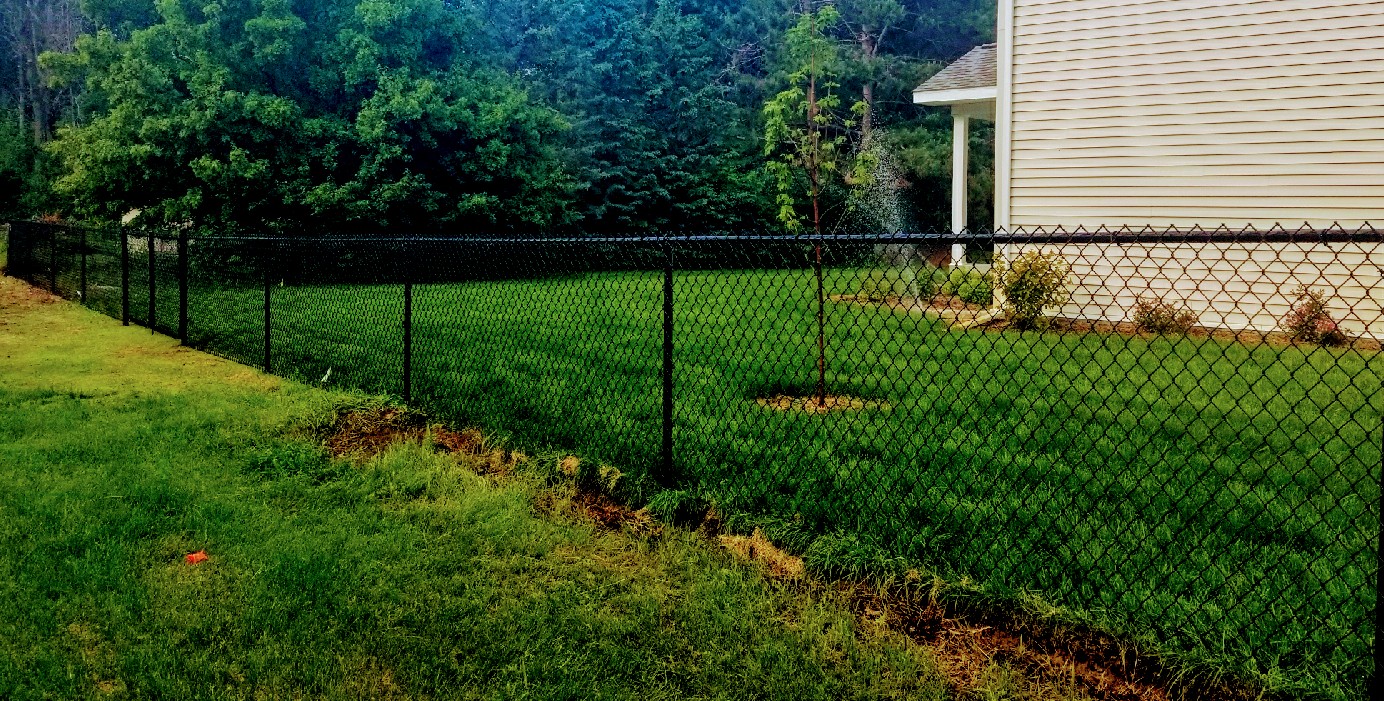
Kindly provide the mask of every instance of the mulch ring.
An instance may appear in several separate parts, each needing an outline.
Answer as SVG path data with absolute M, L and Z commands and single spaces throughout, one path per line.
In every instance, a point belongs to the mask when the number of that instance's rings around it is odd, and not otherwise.
M 815 396 L 801 397 L 781 394 L 754 400 L 758 405 L 779 411 L 797 411 L 813 414 L 822 414 L 841 411 L 882 410 L 891 408 L 887 402 L 880 400 L 866 399 L 844 395 L 826 395 L 824 403 Z
M 967 303 L 958 296 L 940 293 L 926 298 L 921 298 L 893 295 L 889 295 L 882 298 L 872 298 L 866 295 L 831 295 L 830 300 L 837 302 L 846 302 L 866 306 L 881 306 L 902 311 L 959 312 L 978 312 L 986 309 L 983 305 Z

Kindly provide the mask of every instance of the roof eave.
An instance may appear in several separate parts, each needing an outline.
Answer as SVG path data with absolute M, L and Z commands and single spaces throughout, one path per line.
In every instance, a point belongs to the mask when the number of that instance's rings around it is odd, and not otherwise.
M 998 90 L 996 86 L 986 87 L 928 91 L 920 90 L 913 92 L 913 102 L 920 105 L 935 106 L 946 106 L 962 104 L 992 102 L 998 99 Z

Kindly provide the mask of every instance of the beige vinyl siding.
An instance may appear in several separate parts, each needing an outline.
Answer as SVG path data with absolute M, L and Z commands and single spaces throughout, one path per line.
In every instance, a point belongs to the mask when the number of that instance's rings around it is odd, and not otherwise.
M 1256 226 L 1384 223 L 1384 0 L 1014 0 L 1009 212 L 1011 226 Z
M 1008 223 L 1011 228 L 1214 228 L 1384 225 L 1384 0 L 1012 0 L 1008 170 Z M 1328 292 L 1331 315 L 1352 335 L 1384 338 L 1384 244 L 1162 244 L 1042 246 L 1060 252 L 1073 267 L 1073 299 L 1058 313 L 1071 318 L 1129 321 L 1138 298 L 1158 298 L 1191 310 L 1205 327 L 1277 331 L 1301 285 Z M 1001 258 L 1022 247 L 1001 247 Z
M 1059 253 L 1073 266 L 1071 302 L 1055 313 L 1068 318 L 1129 322 L 1138 299 L 1157 299 L 1194 312 L 1201 327 L 1236 330 L 1278 331 L 1296 299 L 1295 292 L 1303 286 L 1330 292 L 1327 303 L 1330 314 L 1348 335 L 1384 340 L 1384 302 L 1380 290 L 1380 276 L 1384 274 L 1384 245 L 1353 243 L 1305 244 L 1158 243 L 1154 244 L 1082 244 L 1000 247 L 999 255 L 1007 258 L 1030 248 Z

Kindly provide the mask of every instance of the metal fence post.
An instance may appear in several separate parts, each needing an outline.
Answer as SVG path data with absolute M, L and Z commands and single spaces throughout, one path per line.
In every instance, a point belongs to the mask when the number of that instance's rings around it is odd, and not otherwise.
M 180 342 L 185 346 L 188 342 L 188 295 L 189 289 L 188 268 L 188 235 L 186 231 L 181 231 L 178 238 L 178 271 L 179 293 L 179 316 L 178 335 Z
M 50 292 L 55 295 L 58 295 L 57 274 L 57 266 L 58 230 L 58 226 L 53 226 L 49 228 L 51 233 L 50 242 L 50 265 L 49 269 L 50 275 Z
M 266 373 L 272 373 L 271 355 L 272 291 L 271 260 L 271 242 L 266 240 L 262 256 L 262 270 L 264 278 L 264 297 L 263 301 L 264 309 L 264 329 L 263 368 Z
M 1373 654 L 1375 667 L 1370 690 L 1371 698 L 1377 700 L 1384 699 L 1384 453 L 1381 453 L 1380 476 L 1379 485 L 1381 494 L 1377 508 L 1379 519 L 1376 568 L 1376 587 Z M 1381 440 L 1381 448 L 1384 448 L 1384 440 Z
M 121 251 L 121 317 L 122 325 L 129 326 L 130 322 L 130 256 L 128 235 L 123 226 L 117 228 L 120 237 Z
M 147 324 L 152 333 L 155 333 L 157 311 L 156 306 L 157 295 L 156 276 L 156 239 L 154 233 L 150 232 L 148 236 L 148 315 Z
M 412 309 L 413 285 L 411 280 L 406 279 L 404 286 L 403 348 L 403 398 L 405 402 L 411 402 L 412 398 L 411 388 L 412 362 Z
M 81 303 L 87 305 L 88 285 L 88 235 L 87 230 L 83 228 L 80 235 L 80 262 L 79 285 L 79 291 Z
M 673 394 L 674 308 L 674 264 L 672 243 L 666 243 L 663 283 L 663 325 L 662 362 L 662 450 L 661 473 L 658 477 L 658 482 L 667 488 L 673 487 L 677 482 L 673 464 L 673 440 L 674 398 Z

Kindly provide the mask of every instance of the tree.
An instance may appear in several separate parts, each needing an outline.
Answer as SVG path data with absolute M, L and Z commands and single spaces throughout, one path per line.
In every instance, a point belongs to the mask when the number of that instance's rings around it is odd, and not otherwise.
M 303 231 L 452 225 L 503 229 L 544 228 L 565 223 L 571 182 L 553 148 L 565 125 L 559 114 L 533 103 L 513 76 L 467 60 L 457 19 L 440 0 L 163 0 L 156 23 L 130 31 L 127 39 L 107 29 L 79 40 L 75 53 L 48 56 L 47 63 L 69 85 L 82 85 L 91 114 L 88 122 L 63 129 L 52 148 L 66 168 L 56 187 L 86 215 L 110 219 L 137 208 L 152 225 L 185 224 L 222 231 Z
M 831 4 L 816 10 L 806 7 L 796 24 L 786 35 L 785 44 L 792 69 L 788 76 L 788 86 L 765 105 L 766 122 L 764 151 L 770 171 L 776 176 L 778 187 L 779 219 L 791 232 L 801 231 L 809 216 L 800 210 L 798 197 L 805 194 L 811 205 L 810 216 L 814 238 L 813 268 L 816 281 L 818 342 L 816 398 L 820 405 L 826 406 L 826 386 L 825 297 L 822 264 L 823 195 L 833 175 L 839 173 L 846 158 L 848 135 L 856 121 L 840 111 L 842 100 L 836 91 L 842 67 L 837 44 L 826 34 L 840 22 L 840 15 Z M 864 106 L 856 102 L 850 113 L 859 114 Z
M 862 144 L 869 144 L 874 124 L 875 88 L 879 77 L 888 70 L 891 57 L 881 54 L 881 46 L 889 32 L 905 18 L 905 8 L 896 0 L 839 0 L 838 4 L 846 27 L 853 43 L 855 71 L 861 82 L 863 108 L 860 119 Z

